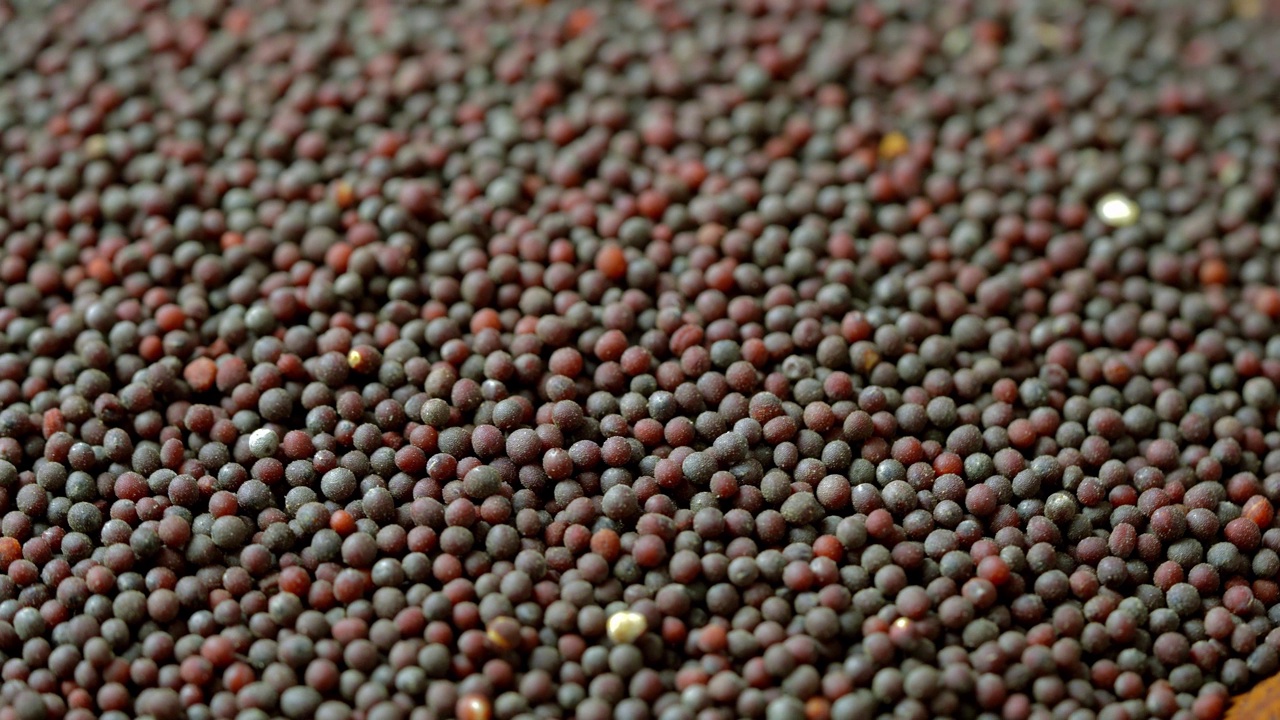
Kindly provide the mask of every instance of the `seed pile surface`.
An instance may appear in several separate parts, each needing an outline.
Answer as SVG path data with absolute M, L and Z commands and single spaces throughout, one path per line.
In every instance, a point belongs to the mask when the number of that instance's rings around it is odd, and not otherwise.
M 0 5 L 0 720 L 560 718 L 641 720 L 939 718 L 1110 720 L 1222 718 L 1231 698 L 1280 671 L 1280 430 L 1280 216 L 1274 203 L 1280 157 L 1280 12 L 1267 0 L 954 1 L 718 0 L 388 2 L 381 0 L 102 0 Z

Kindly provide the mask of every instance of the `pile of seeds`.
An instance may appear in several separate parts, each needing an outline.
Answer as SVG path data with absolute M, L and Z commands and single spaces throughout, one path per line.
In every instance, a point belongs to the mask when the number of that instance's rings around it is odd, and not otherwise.
M 0 7 L 0 719 L 378 720 L 972 718 L 1090 720 L 1221 718 L 1231 697 L 1280 671 L 1280 396 L 1280 213 L 1275 202 L 1280 154 L 1280 9 L 1267 0 L 947 0 L 697 0 L 395 2 L 391 0 L 28 0 Z

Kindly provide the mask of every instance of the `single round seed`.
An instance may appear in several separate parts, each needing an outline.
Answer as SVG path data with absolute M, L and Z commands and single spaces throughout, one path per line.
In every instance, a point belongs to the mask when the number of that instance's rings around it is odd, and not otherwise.
M 1110 227 L 1126 227 L 1135 224 L 1140 216 L 1140 209 L 1137 203 L 1122 193 L 1112 192 L 1103 196 L 1097 201 L 1095 209 L 1101 220 Z
M 607 635 L 614 644 L 628 644 L 633 643 L 641 637 L 647 630 L 647 619 L 641 614 L 635 611 L 626 610 L 617 612 L 610 616 L 607 622 Z
M 249 437 L 249 447 L 254 456 L 258 458 L 266 458 L 274 455 L 280 443 L 279 438 L 273 430 L 266 428 L 259 428 L 251 433 Z

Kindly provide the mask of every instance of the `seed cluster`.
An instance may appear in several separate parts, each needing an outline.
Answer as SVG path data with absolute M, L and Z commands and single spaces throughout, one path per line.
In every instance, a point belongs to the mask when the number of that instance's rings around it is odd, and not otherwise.
M 1280 671 L 1280 395 L 1280 250 L 1277 8 L 1265 0 L 956 1 L 846 0 L 481 0 L 447 3 L 340 0 L 97 0 L 0 5 L 0 720 L 199 720 L 856 719 L 1214 720 L 1239 693 Z

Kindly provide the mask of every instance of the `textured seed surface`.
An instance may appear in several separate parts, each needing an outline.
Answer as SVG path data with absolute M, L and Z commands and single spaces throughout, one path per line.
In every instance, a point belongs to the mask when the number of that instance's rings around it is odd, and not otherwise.
M 298 720 L 860 718 L 1217 718 L 1266 716 L 1280 664 L 1280 396 L 1280 240 L 1277 6 L 1266 0 L 915 3 L 890 0 L 478 0 L 454 3 L 98 0 L 0 3 L 0 718 Z

